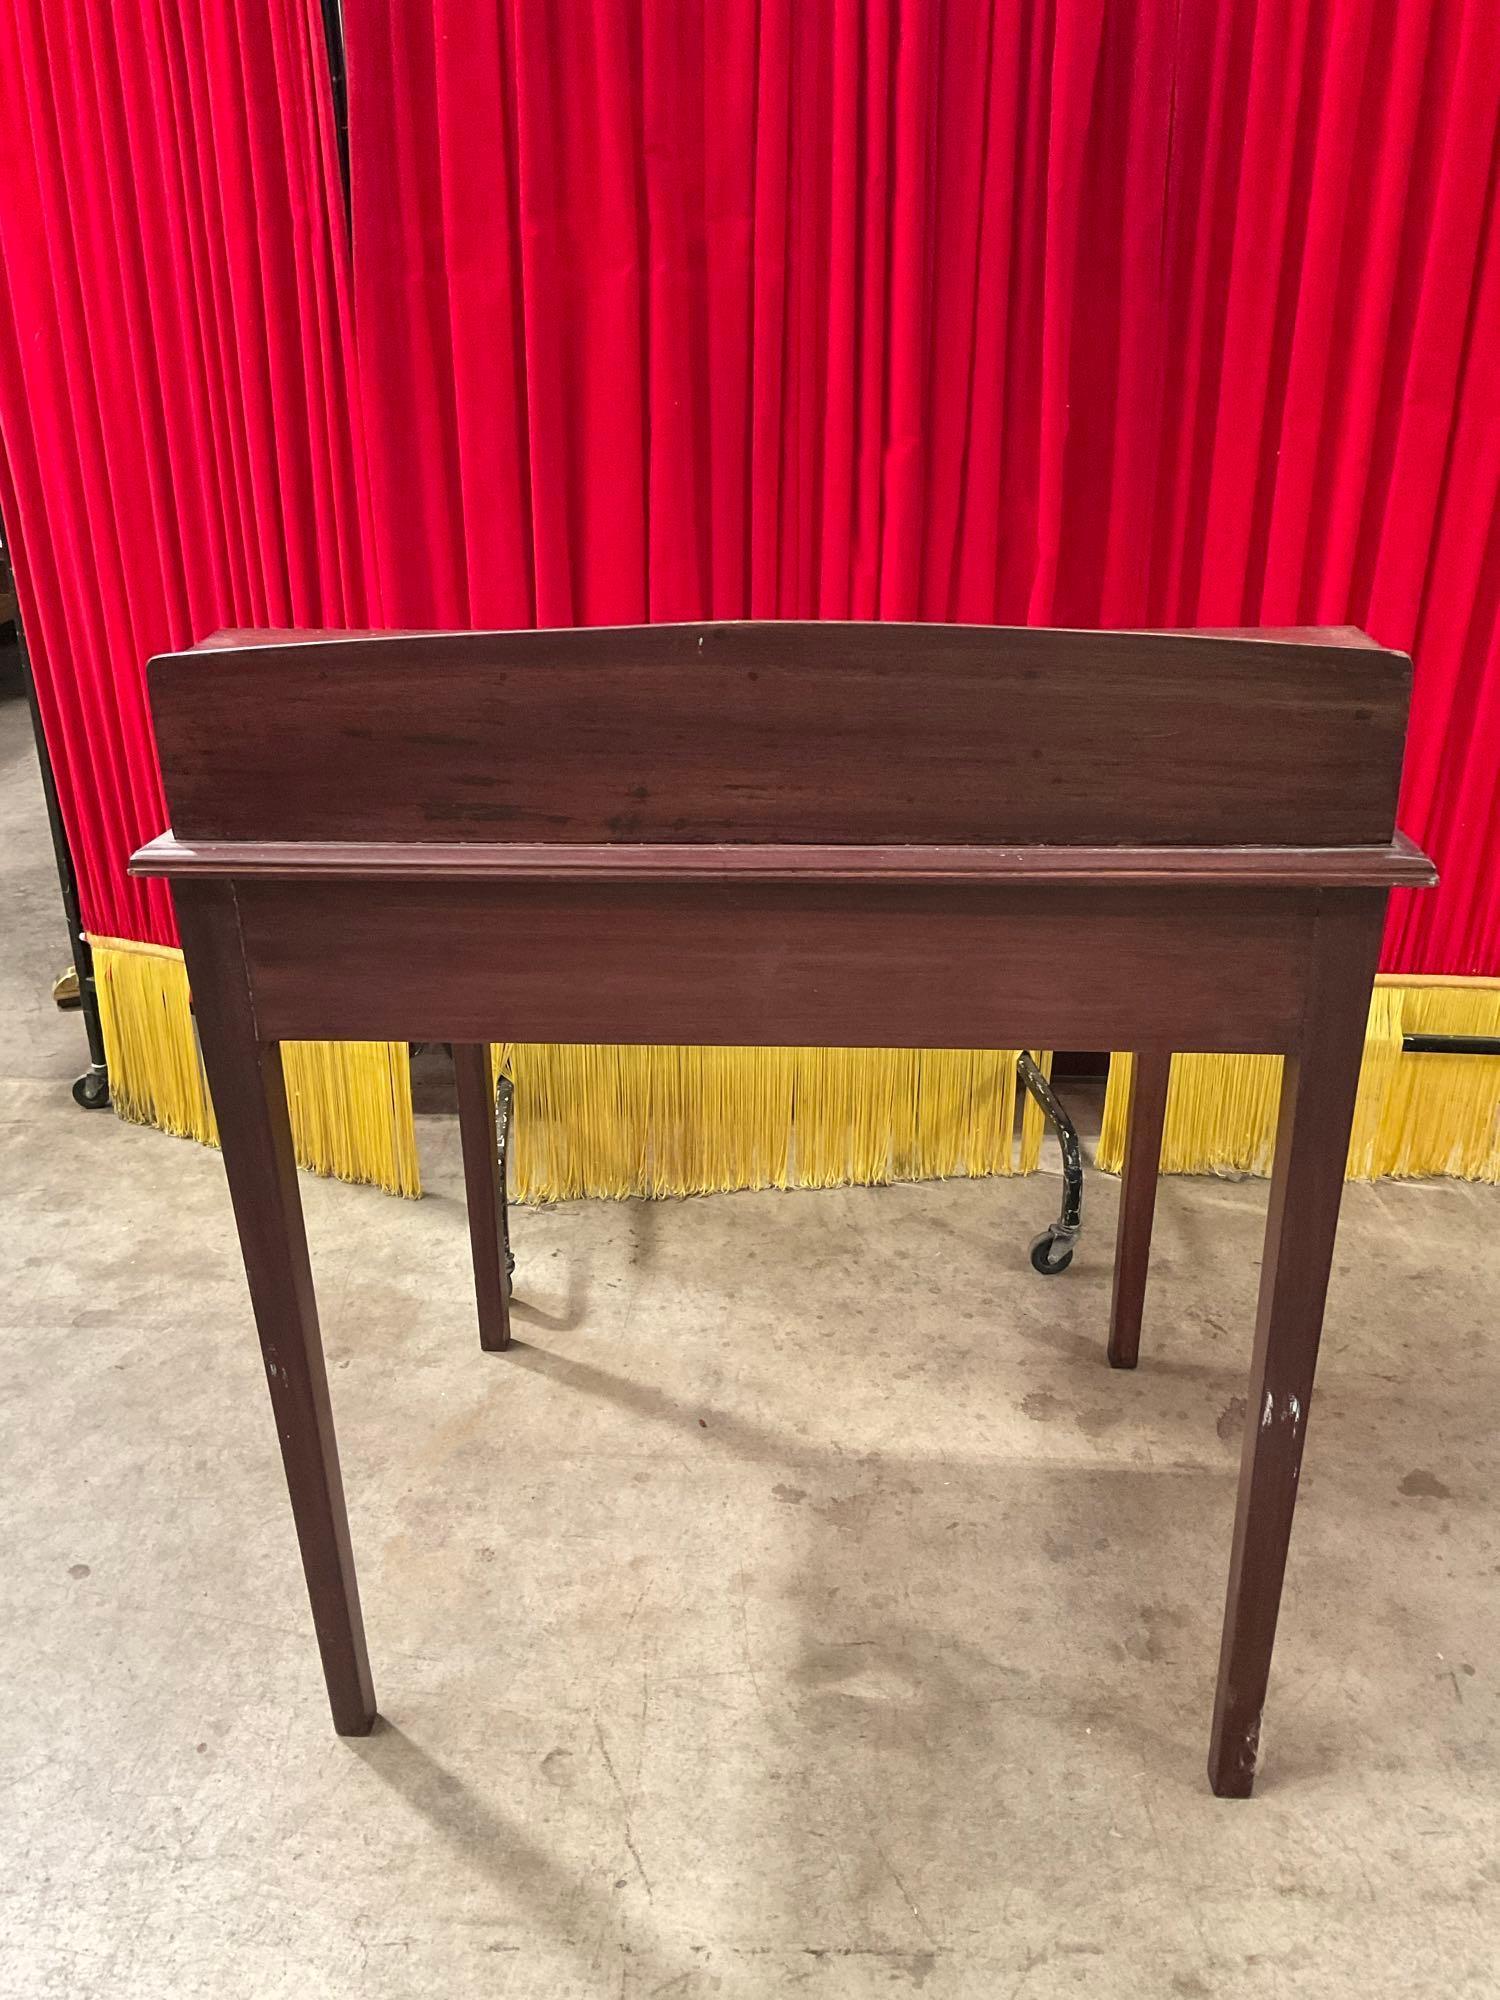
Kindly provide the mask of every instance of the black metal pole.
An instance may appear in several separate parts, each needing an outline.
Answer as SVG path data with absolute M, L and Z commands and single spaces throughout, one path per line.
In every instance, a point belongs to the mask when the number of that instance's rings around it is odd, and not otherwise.
M 82 926 L 77 890 L 77 878 L 65 825 L 62 820 L 53 767 L 43 728 L 23 624 L 18 605 L 14 617 L 23 683 L 33 729 L 46 810 L 55 857 L 89 1053 L 89 1068 L 73 1084 L 74 1099 L 86 1109 L 104 1108 L 109 1102 L 109 1080 L 90 943 Z
M 1415 1033 L 1403 1036 L 1403 1053 L 1453 1054 L 1475 1056 L 1500 1056 L 1500 1037 L 1472 1036 Z
M 350 205 L 350 177 L 347 94 L 347 73 L 342 4 L 342 0 L 321 0 L 335 132 L 346 216 L 348 220 Z

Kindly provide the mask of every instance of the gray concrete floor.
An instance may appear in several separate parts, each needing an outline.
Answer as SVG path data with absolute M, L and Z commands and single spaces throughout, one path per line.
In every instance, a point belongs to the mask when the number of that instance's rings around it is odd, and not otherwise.
M 1091 1177 L 1089 1232 L 1071 1275 L 1039 1281 L 1024 1256 L 1057 1191 L 1055 1180 L 553 1208 L 517 1216 L 521 1345 L 507 1358 L 476 1351 L 453 1122 L 422 1119 L 430 1197 L 416 1205 L 313 1179 L 304 1184 L 383 1725 L 360 1744 L 331 1735 L 218 1157 L 71 1105 L 82 1031 L 46 998 L 64 954 L 34 767 L 13 683 L 0 700 L 0 1120 L 7 1527 L 0 1638 L 0 1993 L 312 2000 L 312 1996 L 724 1996 L 1455 1995 L 1495 1993 L 1500 1897 L 1496 1480 L 1498 1191 L 1442 1184 L 1355 1188 L 1346 1204 L 1257 1799 L 1216 1803 L 1203 1776 L 1264 1188 L 1202 1180 L 1165 1186 L 1143 1367 L 1122 1378 L 1102 1358 L 1116 1184 Z

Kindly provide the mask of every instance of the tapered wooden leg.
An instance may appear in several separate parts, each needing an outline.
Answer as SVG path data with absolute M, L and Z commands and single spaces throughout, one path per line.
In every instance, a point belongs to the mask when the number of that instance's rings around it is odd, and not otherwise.
M 1144 1295 L 1147 1279 L 1171 1059 L 1169 1053 L 1137 1052 L 1133 1057 L 1120 1203 L 1109 1336 L 1107 1354 L 1111 1367 L 1134 1368 L 1137 1364 Z
M 1257 1769 L 1261 1726 L 1341 1197 L 1385 898 L 1326 896 L 1327 916 L 1320 916 L 1311 989 L 1299 1053 L 1285 1064 L 1209 1764 L 1211 1787 L 1221 1797 L 1249 1797 Z
M 454 1044 L 452 1049 L 457 1085 L 460 1128 L 481 1348 L 487 1351 L 504 1351 L 510 1343 L 506 1199 L 503 1168 L 497 1140 L 496 1099 L 488 1044 Z
M 279 1046 L 257 1040 L 232 891 L 228 884 L 183 884 L 177 906 L 203 1060 L 216 1117 L 335 1728 L 343 1735 L 367 1734 L 377 1714 L 359 1601 L 288 1117 Z

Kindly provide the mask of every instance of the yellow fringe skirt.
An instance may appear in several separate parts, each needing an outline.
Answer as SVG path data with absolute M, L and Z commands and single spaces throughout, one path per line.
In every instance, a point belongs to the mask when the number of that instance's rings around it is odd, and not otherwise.
M 1039 1157 L 1045 1121 L 1027 1098 L 1016 1138 L 1016 1051 L 847 1050 L 508 1044 L 494 1052 L 516 1085 L 511 1159 L 514 1191 L 521 1200 L 678 1195 L 752 1187 L 815 1187 L 1032 1171 Z M 181 953 L 168 948 L 100 937 L 92 940 L 114 1105 L 123 1118 L 216 1144 L 217 1132 L 197 1050 Z M 316 1171 L 414 1196 L 421 1192 L 406 1045 L 402 1043 L 287 1043 L 282 1050 L 298 1163 Z
M 852 1050 L 542 1045 L 512 1044 L 495 1051 L 517 1087 L 511 1174 L 519 1199 L 679 1195 L 747 1187 L 815 1187 L 1032 1171 L 1037 1164 L 1045 1125 L 1026 1099 L 1016 1142 L 1015 1051 Z M 1500 1034 L 1500 982 L 1386 977 L 1376 986 L 1349 1162 L 1350 1177 L 1441 1174 L 1500 1180 L 1500 1063 L 1492 1058 L 1402 1054 L 1403 1033 Z M 103 936 L 92 940 L 114 1105 L 122 1117 L 215 1144 L 218 1137 L 198 1055 L 180 952 Z M 406 1043 L 287 1043 L 283 1051 L 294 1139 L 302 1166 L 412 1197 L 421 1192 Z M 1191 1055 L 1174 1058 L 1162 1163 L 1166 1171 L 1267 1173 L 1273 1151 L 1280 1059 Z M 1114 1172 L 1121 1162 L 1129 1055 L 1113 1058 L 1097 1163 Z
M 1488 1182 L 1500 1181 L 1500 1058 L 1402 1052 L 1403 1035 L 1419 1033 L 1493 1037 L 1500 1033 L 1500 980 L 1383 974 L 1373 993 L 1346 1174 L 1353 1180 L 1441 1175 Z M 1280 1057 L 1181 1055 L 1173 1057 L 1163 1141 L 1162 1171 L 1268 1174 L 1273 1157 L 1281 1074 Z M 1123 1156 L 1131 1057 L 1121 1053 L 1112 1058 L 1097 1165 L 1118 1172 Z

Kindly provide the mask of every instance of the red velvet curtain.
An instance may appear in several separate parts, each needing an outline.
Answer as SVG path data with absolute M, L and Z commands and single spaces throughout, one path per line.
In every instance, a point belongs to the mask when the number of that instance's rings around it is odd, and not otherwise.
M 364 504 L 352 382 L 347 249 L 316 0 L 229 0 L 205 8 L 169 0 L 0 0 L 0 66 L 6 111 L 0 172 L 0 509 L 9 532 L 43 719 L 78 872 L 85 924 L 97 932 L 170 943 L 176 937 L 164 884 L 127 881 L 127 854 L 165 823 L 143 684 L 146 658 L 227 625 L 367 623 Z
M 92 926 L 165 937 L 167 911 L 123 883 L 123 853 L 161 820 L 138 671 L 145 654 L 224 622 L 496 624 L 787 613 L 1081 623 L 1357 622 L 1416 655 L 1417 689 L 1403 818 L 1443 865 L 1443 888 L 1394 907 L 1386 962 L 1394 968 L 1500 973 L 1500 673 L 1497 669 L 1500 283 L 1495 195 L 1500 17 L 1491 0 L 919 0 L 591 0 L 345 0 L 351 91 L 353 257 L 342 233 L 314 0 L 227 0 L 224 8 L 0 0 L 0 58 L 15 104 L 0 191 L 0 487 Z M 1066 728 L 1067 688 L 1024 726 Z
M 1233 0 L 1184 6 L 1168 0 L 597 0 L 589 8 L 431 0 L 348 0 L 356 299 L 380 574 L 396 621 L 495 624 L 775 614 L 1129 624 L 1356 622 L 1417 657 L 1417 689 L 1403 819 L 1443 865 L 1440 892 L 1395 900 L 1386 960 L 1394 968 L 1500 973 L 1500 686 L 1495 622 L 1500 562 L 1500 252 L 1494 191 L 1500 88 L 1500 11 L 1491 0 Z M 1067 728 L 1062 687 L 1022 726 Z

